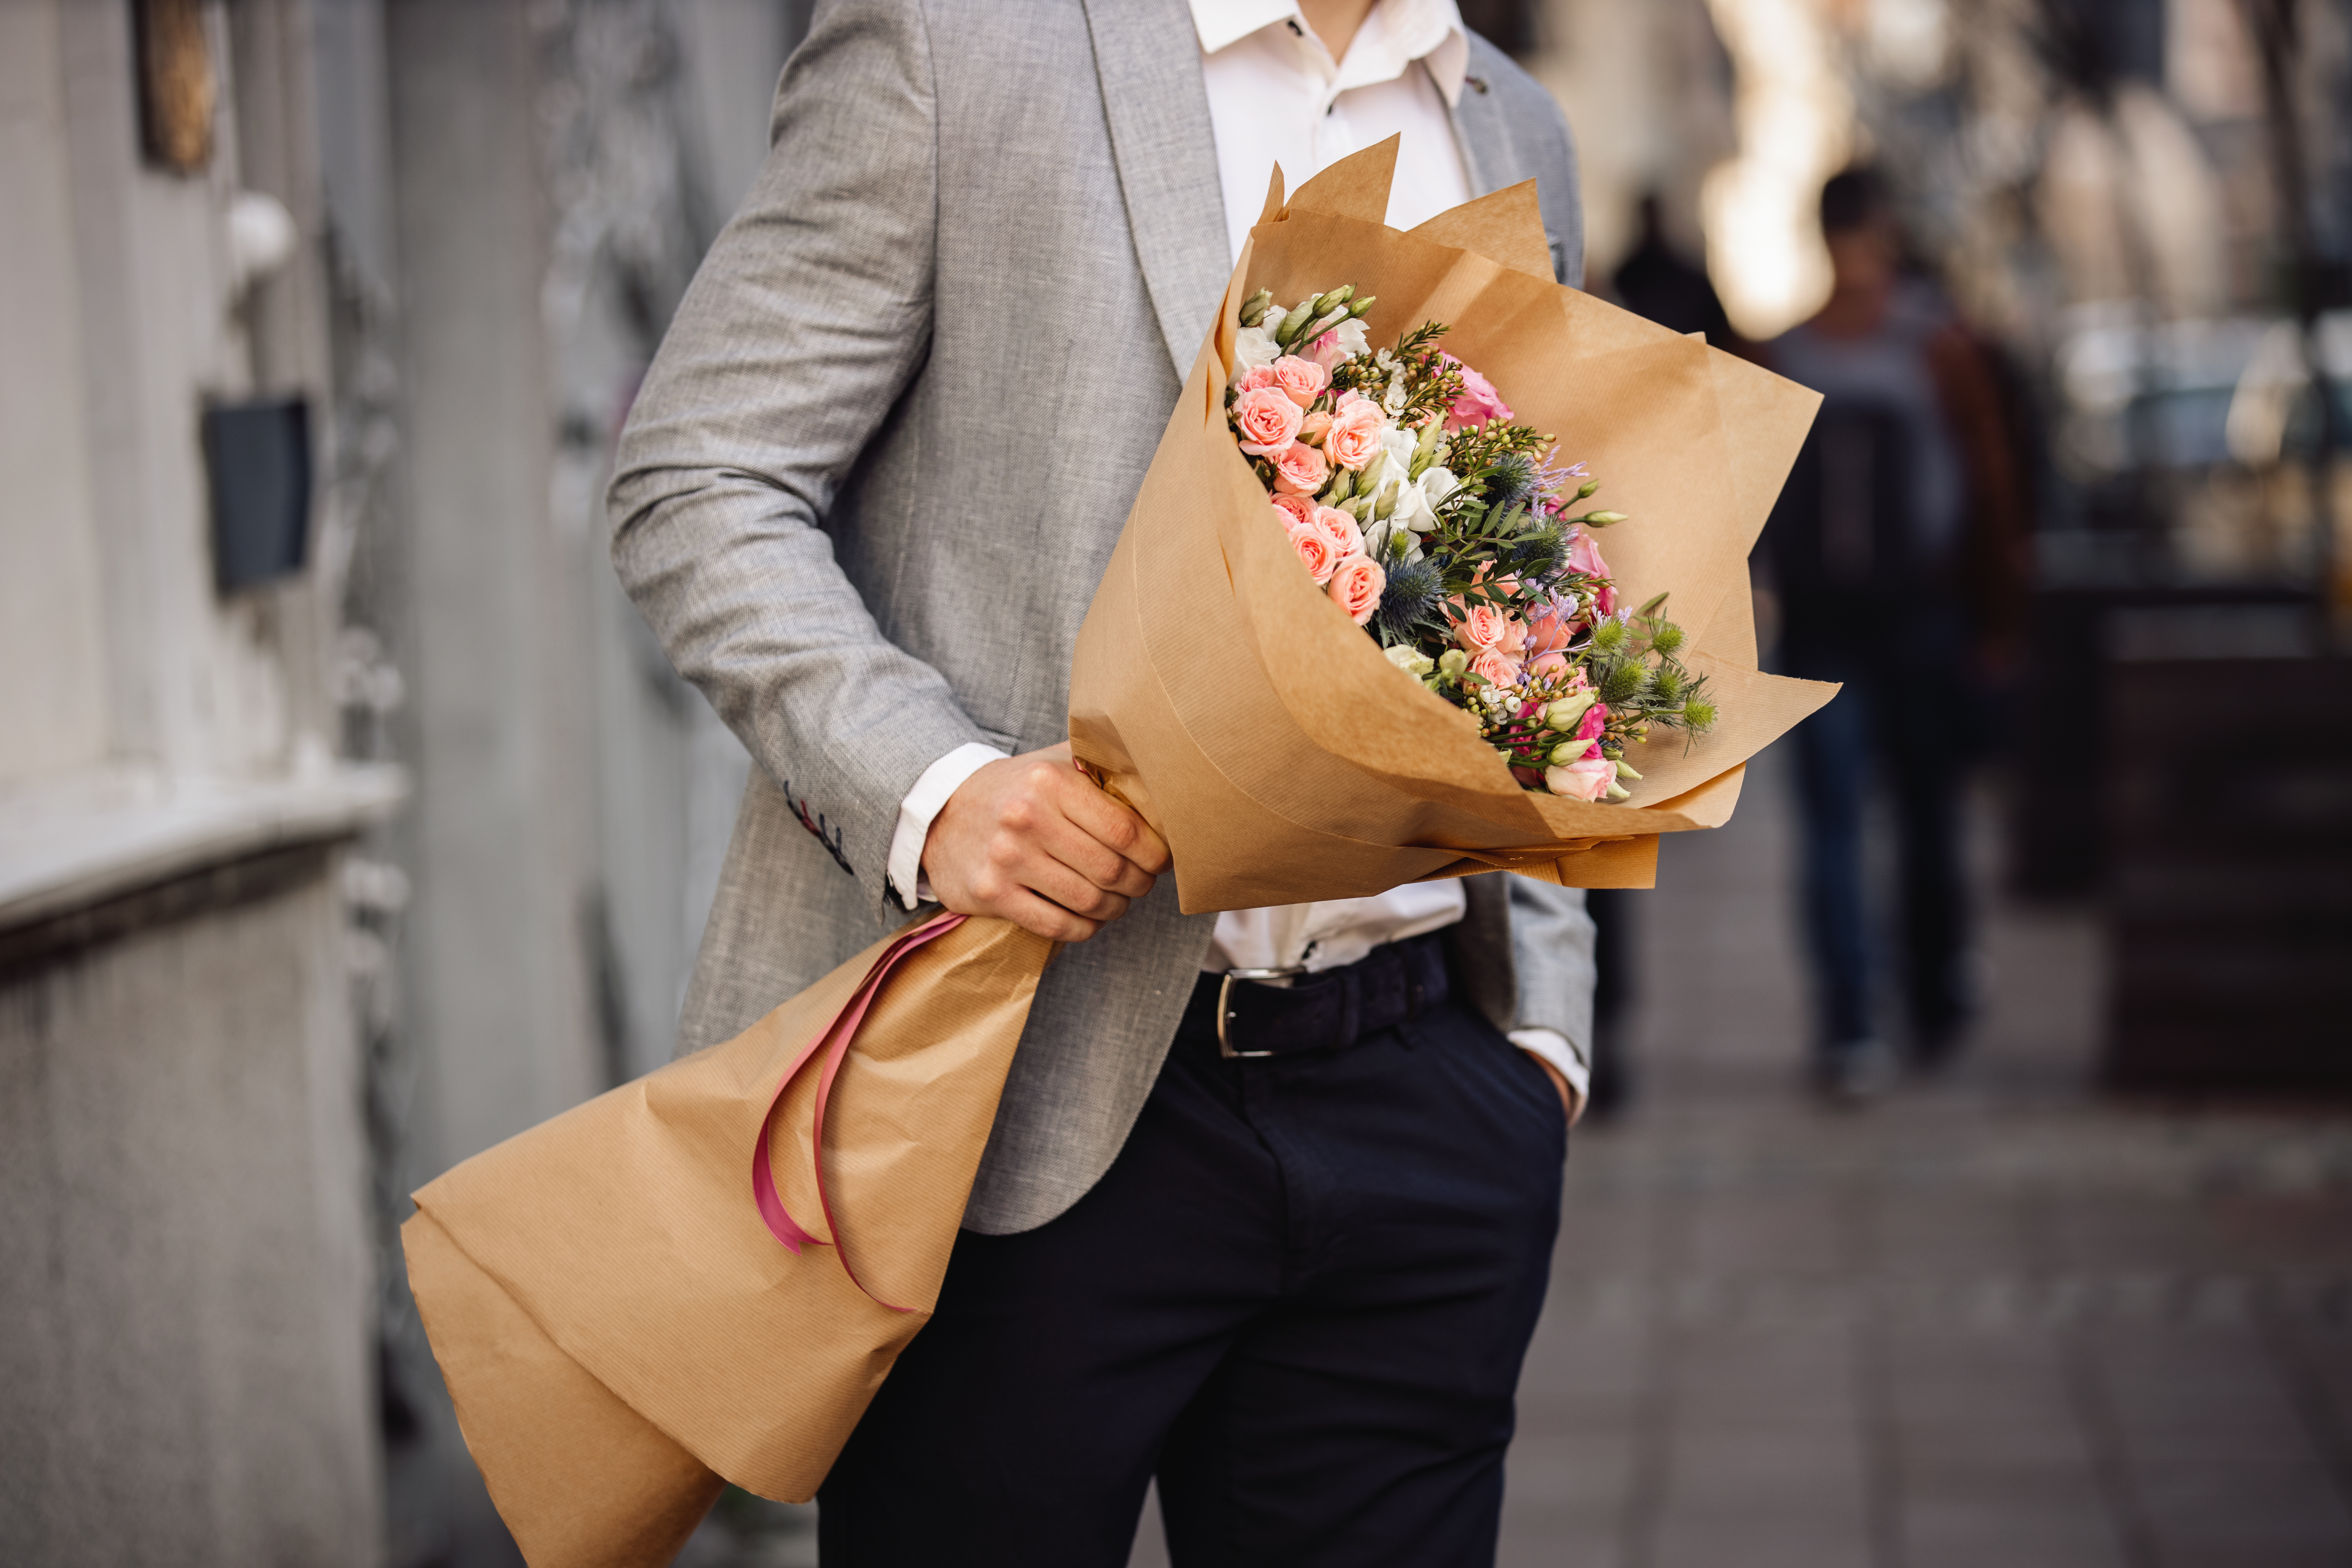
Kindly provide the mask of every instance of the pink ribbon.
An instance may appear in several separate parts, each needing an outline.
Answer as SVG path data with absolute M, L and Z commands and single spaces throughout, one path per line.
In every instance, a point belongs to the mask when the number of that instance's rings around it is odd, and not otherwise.
M 803 1229 L 786 1211 L 774 1183 L 771 1156 L 771 1130 L 776 1107 L 803 1068 L 821 1056 L 822 1063 L 812 1133 L 814 1164 L 821 1210 L 844 1270 L 862 1292 L 894 1312 L 913 1310 L 883 1302 L 859 1281 L 840 1242 L 841 1229 L 831 1207 L 823 1159 L 822 1141 L 828 1098 L 849 1047 L 890 972 L 915 951 L 961 925 L 967 915 L 943 912 L 900 933 L 880 955 L 845 1005 L 785 1069 L 763 1118 L 755 1151 L 752 1178 L 755 1199 L 766 1226 L 782 1246 L 798 1257 L 805 1244 L 826 1245 Z

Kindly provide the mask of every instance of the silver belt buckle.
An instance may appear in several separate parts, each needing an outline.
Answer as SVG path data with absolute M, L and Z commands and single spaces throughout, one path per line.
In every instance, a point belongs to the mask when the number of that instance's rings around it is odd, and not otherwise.
M 1217 1025 L 1217 1037 L 1221 1057 L 1227 1059 L 1258 1058 L 1276 1055 L 1272 1051 L 1243 1051 L 1234 1049 L 1229 1039 L 1228 1024 L 1232 1016 L 1229 1005 L 1233 985 L 1237 981 L 1254 982 L 1297 976 L 1307 973 L 1304 965 L 1275 968 L 1235 968 L 1224 972 L 1219 993 Z

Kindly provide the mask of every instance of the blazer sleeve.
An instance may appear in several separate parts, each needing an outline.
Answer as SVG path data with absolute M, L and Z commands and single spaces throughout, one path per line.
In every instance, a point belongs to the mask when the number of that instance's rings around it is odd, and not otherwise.
M 1507 889 L 1511 949 L 1517 991 L 1514 1027 L 1546 1027 L 1564 1035 L 1589 1067 L 1591 1062 L 1593 1000 L 1595 979 L 1595 926 L 1586 910 L 1584 892 L 1508 874 L 1501 879 Z
M 698 686 L 884 916 L 887 913 L 887 857 L 900 802 L 929 763 L 982 734 L 937 670 L 885 638 L 820 524 L 849 472 L 923 361 L 934 320 L 936 169 L 934 77 L 919 5 L 848 0 L 825 8 L 778 87 L 770 154 L 753 191 L 704 259 L 641 386 L 619 444 L 608 500 L 612 557 L 621 581 L 682 675 Z

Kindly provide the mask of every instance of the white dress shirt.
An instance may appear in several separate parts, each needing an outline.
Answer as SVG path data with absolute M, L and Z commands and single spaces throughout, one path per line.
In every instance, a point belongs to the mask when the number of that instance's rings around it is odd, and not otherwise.
M 1401 138 L 1387 222 L 1408 229 L 1470 198 L 1467 175 L 1449 113 L 1465 83 L 1468 47 L 1454 0 L 1380 0 L 1361 24 L 1344 58 L 1335 61 L 1292 0 L 1191 0 L 1218 158 L 1231 250 L 1235 258 L 1262 208 L 1271 172 L 1278 163 L 1291 192 L 1330 163 L 1394 134 Z M 1205 968 L 1303 968 L 1312 973 L 1356 963 L 1378 945 L 1444 928 L 1464 917 L 1466 900 L 1457 881 L 1409 884 L 1376 897 L 1221 913 Z M 1002 752 L 973 742 L 943 756 L 922 774 L 901 805 L 886 872 L 908 908 L 928 893 L 919 864 L 930 823 L 958 786 Z M 1511 1040 L 1559 1069 L 1582 1100 L 1590 1070 L 1574 1046 L 1552 1029 L 1513 1030 Z

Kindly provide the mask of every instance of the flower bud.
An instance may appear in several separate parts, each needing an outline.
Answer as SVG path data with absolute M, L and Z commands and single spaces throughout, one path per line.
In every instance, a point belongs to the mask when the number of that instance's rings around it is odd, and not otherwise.
M 1579 521 L 1594 527 L 1605 527 L 1626 521 L 1628 514 L 1611 510 L 1598 510 L 1587 514 Z
M 1402 481 L 1391 479 L 1381 491 L 1374 507 L 1374 516 L 1381 521 L 1385 521 L 1391 516 L 1400 498 Z
M 1570 739 L 1554 747 L 1549 754 L 1549 763 L 1554 766 L 1565 766 L 1582 760 L 1591 752 L 1591 741 Z
M 1639 782 L 1643 776 L 1622 762 L 1621 758 L 1612 758 L 1616 763 L 1616 773 L 1618 777 L 1622 779 L 1629 778 Z
M 1592 479 L 1586 481 L 1575 493 L 1575 499 L 1580 500 L 1588 499 L 1597 491 L 1601 482 L 1597 479 Z
M 1581 722 L 1583 716 L 1596 700 L 1596 694 L 1589 689 L 1556 700 L 1547 706 L 1544 722 L 1549 729 L 1563 733 L 1574 729 Z
M 1610 803 L 1621 802 L 1630 798 L 1630 792 L 1612 781 L 1608 786 L 1603 798 Z
M 1260 289 L 1244 301 L 1239 313 L 1239 323 L 1245 328 L 1255 328 L 1260 324 L 1272 305 L 1273 297 L 1269 289 Z
M 1445 675 L 1458 677 L 1468 668 L 1468 655 L 1463 649 L 1451 648 L 1444 651 L 1438 659 L 1438 667 Z
M 1360 320 L 1376 301 L 1377 296 L 1370 296 L 1354 300 L 1349 303 L 1349 311 L 1350 317 Z
M 1286 314 L 1274 334 L 1276 343 L 1287 347 L 1296 341 L 1311 315 L 1314 300 L 1304 301 Z
M 1344 285 L 1322 294 L 1314 300 L 1314 314 L 1320 317 L 1352 299 L 1354 290 L 1352 286 Z

